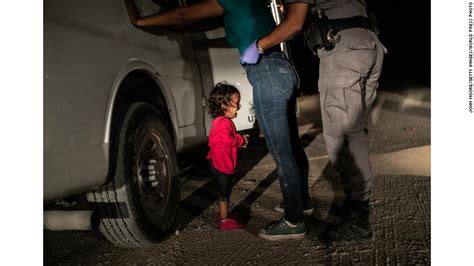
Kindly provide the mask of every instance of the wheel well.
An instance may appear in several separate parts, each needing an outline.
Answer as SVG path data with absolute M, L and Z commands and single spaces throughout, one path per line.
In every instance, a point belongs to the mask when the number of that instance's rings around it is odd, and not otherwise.
M 129 105 L 135 102 L 144 102 L 153 105 L 159 112 L 167 126 L 171 130 L 170 134 L 175 142 L 174 136 L 173 127 L 169 114 L 169 110 L 164 96 L 160 88 L 154 80 L 147 73 L 140 71 L 133 71 L 128 74 L 121 84 L 115 99 L 112 115 L 112 129 L 114 129 L 114 124 L 116 124 L 122 116 Z
M 110 130 L 109 151 L 109 164 L 108 169 L 107 182 L 111 180 L 115 173 L 117 149 L 118 145 L 117 134 L 118 134 L 120 121 L 131 104 L 137 102 L 142 102 L 152 104 L 159 112 L 159 114 L 165 123 L 170 132 L 173 142 L 175 142 L 175 136 L 172 121 L 169 115 L 169 110 L 164 96 L 160 88 L 153 78 L 149 76 L 149 74 L 145 72 L 137 70 L 129 73 L 122 82 L 116 95 L 112 112 L 112 118 Z

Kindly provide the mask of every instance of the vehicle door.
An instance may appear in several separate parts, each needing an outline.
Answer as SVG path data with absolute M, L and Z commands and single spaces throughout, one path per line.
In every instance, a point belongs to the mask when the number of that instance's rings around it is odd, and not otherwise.
M 202 81 L 201 69 L 197 61 L 192 38 L 192 34 L 187 31 L 175 31 L 170 28 L 166 29 L 158 27 L 144 30 L 152 34 L 166 34 L 167 38 L 173 41 L 175 45 L 179 46 L 181 54 L 182 63 L 175 64 L 172 62 L 164 62 L 161 70 L 166 74 L 166 78 L 169 83 L 176 103 L 179 126 L 179 134 L 183 141 L 183 148 L 191 146 L 197 143 L 205 141 L 206 137 L 205 129 L 203 121 L 204 121 Z M 179 1 L 165 1 L 135 0 L 138 8 L 142 16 L 154 14 L 165 11 L 163 8 L 171 8 L 186 4 Z M 157 43 L 157 46 L 161 45 Z

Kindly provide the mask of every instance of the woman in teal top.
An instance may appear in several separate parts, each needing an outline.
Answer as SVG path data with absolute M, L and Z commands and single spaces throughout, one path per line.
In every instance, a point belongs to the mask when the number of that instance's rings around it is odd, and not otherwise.
M 271 14 L 266 6 L 264 1 L 258 0 L 256 1 L 252 1 L 216 0 L 224 8 L 224 24 L 227 42 L 233 47 L 238 48 L 241 55 L 247 47 L 255 40 L 272 32 L 276 25 Z M 253 14 L 255 16 L 249 16 L 249 14 Z
M 141 18 L 133 0 L 124 0 L 132 23 L 138 27 L 147 26 L 182 26 L 205 19 L 223 15 L 226 37 L 230 45 L 239 49 L 242 55 L 248 47 L 258 52 L 253 54 L 249 52 L 251 58 L 245 58 L 245 63 L 254 60 L 255 64 L 242 64 L 246 71 L 247 77 L 253 88 L 253 95 L 256 114 L 259 124 L 265 136 L 267 147 L 277 165 L 285 207 L 284 217 L 271 223 L 259 232 L 260 237 L 270 240 L 277 240 L 303 237 L 306 233 L 306 227 L 303 221 L 303 213 L 302 206 L 308 206 L 309 202 L 308 183 L 308 160 L 299 138 L 295 107 L 296 103 L 296 89 L 298 82 L 297 74 L 285 56 L 279 49 L 275 48 L 265 51 L 258 46 L 258 40 L 272 32 L 276 26 L 266 0 L 203 0 L 197 3 L 143 18 Z

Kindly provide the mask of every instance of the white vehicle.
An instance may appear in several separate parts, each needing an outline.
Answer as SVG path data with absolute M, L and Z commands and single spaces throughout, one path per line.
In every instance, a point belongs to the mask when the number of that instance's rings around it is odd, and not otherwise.
M 44 6 L 44 201 L 48 203 L 77 193 L 88 193 L 87 198 L 95 206 L 100 219 L 99 231 L 110 241 L 118 246 L 133 247 L 146 246 L 156 242 L 168 232 L 175 220 L 180 197 L 179 192 L 177 154 L 205 141 L 211 120 L 205 107 L 205 100 L 213 86 L 220 81 L 226 81 L 236 86 L 241 92 L 241 109 L 235 121 L 238 130 L 252 129 L 253 119 L 252 92 L 244 71 L 240 65 L 238 51 L 229 47 L 225 41 L 222 28 L 207 32 L 175 33 L 158 29 L 141 30 L 134 27 L 130 22 L 123 2 L 116 0 L 86 0 L 76 1 L 46 0 Z M 160 7 L 152 2 L 138 0 L 137 4 L 144 15 L 157 12 Z

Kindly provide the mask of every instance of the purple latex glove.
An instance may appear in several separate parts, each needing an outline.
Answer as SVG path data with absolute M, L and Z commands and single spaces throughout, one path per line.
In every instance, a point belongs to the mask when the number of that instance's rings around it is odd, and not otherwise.
M 241 54 L 240 59 L 241 64 L 256 64 L 259 59 L 260 55 L 257 49 L 257 45 L 255 40 L 251 45 L 246 48 L 245 51 Z

